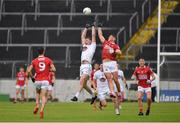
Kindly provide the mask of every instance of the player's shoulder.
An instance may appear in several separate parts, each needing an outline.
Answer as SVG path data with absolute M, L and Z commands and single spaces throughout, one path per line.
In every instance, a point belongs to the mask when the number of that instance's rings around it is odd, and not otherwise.
M 119 74 L 123 74 L 124 73 L 120 68 L 118 71 Z
M 91 45 L 96 45 L 96 42 L 92 42 Z
M 31 64 L 35 64 L 37 62 L 37 58 L 36 58 L 32 60 Z
M 52 59 L 48 57 L 45 57 L 45 61 L 52 61 Z
M 139 66 L 137 66 L 136 65 L 135 70 L 138 70 L 139 68 Z
M 103 44 L 107 44 L 108 42 L 108 40 L 104 40 Z
M 32 62 L 37 62 L 39 57 L 37 57 L 33 59 Z
M 96 71 L 95 71 L 94 75 L 97 75 L 102 71 L 98 70 Z
M 146 69 L 151 70 L 152 70 L 150 66 L 146 66 Z

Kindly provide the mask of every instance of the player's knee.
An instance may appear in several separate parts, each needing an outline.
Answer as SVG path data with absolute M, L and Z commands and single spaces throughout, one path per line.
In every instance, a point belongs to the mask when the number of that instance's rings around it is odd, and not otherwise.
M 103 103 L 102 104 L 103 107 L 107 107 L 107 103 L 105 102 Z
M 146 100 L 151 101 L 151 97 L 150 96 L 146 98 L 148 99 Z
M 107 104 L 104 104 L 103 107 L 107 107 Z
M 138 97 L 138 101 L 142 101 L 142 98 L 140 97 Z

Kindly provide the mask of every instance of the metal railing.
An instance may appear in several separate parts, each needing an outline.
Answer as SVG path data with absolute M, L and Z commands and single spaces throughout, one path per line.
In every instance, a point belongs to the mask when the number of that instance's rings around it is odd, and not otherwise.
M 149 13 L 148 17 L 151 13 L 151 0 L 145 0 L 142 5 L 142 16 L 141 20 L 143 24 L 145 17 L 145 7 L 148 3 L 148 15 Z
M 176 31 L 176 50 L 177 50 L 179 46 L 180 48 L 180 33 L 179 35 L 180 31 L 180 27 L 162 27 L 161 30 L 164 31 Z M 157 30 L 157 28 L 147 28 L 144 30 Z M 179 15 L 180 15 L 180 14 L 179 13 Z

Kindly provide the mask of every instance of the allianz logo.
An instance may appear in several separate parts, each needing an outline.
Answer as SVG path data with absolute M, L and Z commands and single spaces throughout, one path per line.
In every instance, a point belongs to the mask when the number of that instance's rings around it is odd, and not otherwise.
M 178 96 L 168 96 L 164 94 L 163 93 L 160 97 L 160 101 L 165 102 L 180 102 L 180 97 Z

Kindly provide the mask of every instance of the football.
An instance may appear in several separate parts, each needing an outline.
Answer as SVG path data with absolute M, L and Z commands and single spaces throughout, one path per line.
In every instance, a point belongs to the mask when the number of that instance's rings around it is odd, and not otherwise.
M 91 13 L 91 9 L 88 7 L 87 7 L 83 9 L 83 13 L 86 15 L 90 15 Z

